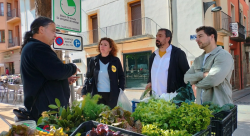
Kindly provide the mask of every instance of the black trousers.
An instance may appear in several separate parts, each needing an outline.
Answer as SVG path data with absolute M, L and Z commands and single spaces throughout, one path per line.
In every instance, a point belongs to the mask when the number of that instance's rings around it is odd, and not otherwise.
M 103 98 L 99 99 L 98 104 L 103 104 L 109 106 L 111 109 L 115 107 L 112 106 L 112 108 L 109 101 L 110 96 L 110 92 L 98 92 L 98 94 Z

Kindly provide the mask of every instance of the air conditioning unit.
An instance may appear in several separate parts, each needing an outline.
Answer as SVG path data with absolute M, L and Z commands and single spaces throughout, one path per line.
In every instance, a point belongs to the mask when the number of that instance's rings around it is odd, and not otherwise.
M 71 62 L 76 63 L 81 63 L 81 59 L 75 59 Z

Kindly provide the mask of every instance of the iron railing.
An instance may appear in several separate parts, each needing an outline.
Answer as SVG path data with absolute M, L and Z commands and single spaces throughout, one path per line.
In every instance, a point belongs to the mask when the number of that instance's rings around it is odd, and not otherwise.
M 120 40 L 135 37 L 137 36 L 148 35 L 155 37 L 158 31 L 159 28 L 160 30 L 160 26 L 155 22 L 151 19 L 146 17 L 144 18 L 138 19 L 127 22 L 122 23 L 110 26 L 104 27 L 97 29 L 81 33 L 81 34 L 83 38 L 83 45 L 88 45 L 93 43 L 97 43 L 102 37 L 108 37 L 113 39 L 114 40 Z
M 8 12 L 7 13 L 7 20 L 9 20 L 15 17 L 20 17 L 20 11 L 18 9 L 14 9 Z
M 239 37 L 245 39 L 245 28 L 242 24 L 238 23 L 238 31 Z
M 230 21 L 231 23 L 231 16 L 230 16 L 222 11 L 218 12 L 214 12 L 214 24 L 215 22 L 214 26 L 216 30 L 225 30 L 229 32 L 231 32 Z
M 245 27 L 239 23 L 238 22 L 234 22 L 230 24 L 230 26 L 232 30 L 232 34 L 231 39 L 233 39 L 240 42 L 241 40 L 241 42 L 245 40 Z
M 17 46 L 20 46 L 20 41 L 19 37 L 14 37 L 13 39 L 9 39 L 8 49 L 9 48 Z
M 0 16 L 4 16 L 4 12 L 0 11 Z

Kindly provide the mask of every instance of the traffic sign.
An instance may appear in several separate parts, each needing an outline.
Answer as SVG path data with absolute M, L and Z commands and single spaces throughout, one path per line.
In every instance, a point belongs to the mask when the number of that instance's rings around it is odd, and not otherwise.
M 69 50 L 82 51 L 83 49 L 83 41 L 81 36 L 71 35 L 69 34 L 57 33 L 57 36 L 54 41 L 53 46 L 54 49 Z
M 58 37 L 55 39 L 55 43 L 59 46 L 61 46 L 63 43 L 64 42 L 62 37 Z
M 57 29 L 61 29 L 67 31 L 71 31 L 80 33 L 81 31 L 81 0 L 53 0 L 52 6 L 53 18 L 54 23 L 55 21 L 56 27 Z

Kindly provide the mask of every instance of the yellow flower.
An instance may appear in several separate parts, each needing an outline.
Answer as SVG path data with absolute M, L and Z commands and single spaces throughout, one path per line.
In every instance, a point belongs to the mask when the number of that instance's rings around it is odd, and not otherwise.
M 47 114 L 47 111 L 43 111 L 45 112 L 42 112 L 42 116 L 43 118 L 48 117 L 50 116 Z

